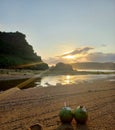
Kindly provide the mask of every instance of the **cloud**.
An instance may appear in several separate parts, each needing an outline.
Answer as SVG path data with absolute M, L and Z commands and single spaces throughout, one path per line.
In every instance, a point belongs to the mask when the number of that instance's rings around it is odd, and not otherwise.
M 54 65 L 59 62 L 69 63 L 84 62 L 115 62 L 115 53 L 111 53 L 95 52 L 88 52 L 92 49 L 95 49 L 91 47 L 85 47 L 83 48 L 78 48 L 70 52 L 59 56 L 53 57 L 47 58 L 49 59 L 44 59 L 44 62 L 48 63 L 50 65 Z M 71 55 L 76 57 L 74 58 L 69 58 L 71 59 L 67 58 L 64 57 L 68 56 Z
M 48 59 L 44 59 L 42 60 L 50 65 L 54 65 L 59 62 L 63 60 L 62 59 L 58 57 L 49 57 Z
M 52 65 L 56 65 L 55 64 L 60 62 L 67 63 L 72 63 L 73 61 L 69 59 L 67 59 L 60 57 L 51 57 L 47 59 L 43 59 L 44 62 L 47 63 L 52 66 Z
M 88 53 L 89 49 L 90 50 L 95 48 L 89 47 L 86 47 L 82 48 L 77 48 L 74 50 L 68 53 L 62 55 L 59 57 L 64 57 L 70 55 L 85 54 Z
M 107 47 L 107 45 L 105 44 L 100 45 L 103 47 Z

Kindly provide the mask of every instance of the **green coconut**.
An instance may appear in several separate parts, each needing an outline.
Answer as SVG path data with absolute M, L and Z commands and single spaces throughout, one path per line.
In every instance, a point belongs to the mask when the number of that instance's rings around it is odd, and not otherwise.
M 88 113 L 85 107 L 83 106 L 79 106 L 75 109 L 74 113 L 74 117 L 77 123 L 81 124 L 85 124 L 87 121 L 88 117 Z
M 73 118 L 73 114 L 70 107 L 63 107 L 60 112 L 59 115 L 60 119 L 62 123 L 71 123 L 71 122 Z

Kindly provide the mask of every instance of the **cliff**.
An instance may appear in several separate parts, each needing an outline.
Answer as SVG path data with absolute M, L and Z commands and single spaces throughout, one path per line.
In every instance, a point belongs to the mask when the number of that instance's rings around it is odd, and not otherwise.
M 26 36 L 18 31 L 14 33 L 10 32 L 9 33 L 5 32 L 0 32 L 0 68 L 21 68 L 36 69 L 40 69 L 45 70 L 43 69 L 48 69 L 48 65 L 42 61 L 40 56 L 37 56 L 37 55 L 34 51 L 32 46 L 28 44 L 28 42 L 26 40 Z

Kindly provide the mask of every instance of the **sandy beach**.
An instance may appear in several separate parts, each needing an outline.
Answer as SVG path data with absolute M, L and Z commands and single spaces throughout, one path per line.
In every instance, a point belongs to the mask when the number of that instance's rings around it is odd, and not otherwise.
M 22 90 L 18 89 L 14 89 L 14 90 L 8 92 L 7 96 L 4 96 L 5 92 L 0 93 L 0 130 L 27 130 L 30 126 L 38 123 L 42 125 L 43 129 L 44 130 L 64 130 L 65 125 L 62 125 L 58 116 L 61 108 L 63 107 L 63 103 L 66 101 L 69 106 L 73 109 L 80 105 L 83 105 L 87 107 L 89 117 L 86 125 L 80 125 L 75 122 L 75 120 L 72 121 L 71 125 L 68 126 L 68 130 L 69 130 L 69 128 L 72 130 L 114 130 L 115 126 L 115 109 L 114 111 L 115 105 L 115 81 L 109 81 L 109 79 L 100 79 L 102 80 L 97 80 L 90 82 L 85 82 L 77 84 L 67 85 L 60 85 L 44 88 L 31 88 Z

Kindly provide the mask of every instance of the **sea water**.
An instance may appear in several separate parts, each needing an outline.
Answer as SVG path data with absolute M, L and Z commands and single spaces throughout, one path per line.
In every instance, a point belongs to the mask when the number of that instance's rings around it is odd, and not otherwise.
M 36 80 L 35 85 L 36 83 L 35 87 L 46 87 L 60 85 L 72 84 L 76 84 L 86 82 L 92 82 L 93 80 L 102 79 L 108 79 L 108 77 L 110 81 L 115 81 L 114 77 L 115 75 L 115 74 L 106 74 L 108 75 L 104 74 L 99 75 L 93 75 L 89 74 L 91 75 L 64 75 L 50 76 L 46 76 L 42 78 L 40 82 L 37 82 Z
M 34 88 L 38 87 L 36 88 L 43 87 L 47 87 L 59 85 L 75 84 L 77 84 L 87 82 L 93 82 L 93 80 L 101 79 L 105 79 L 104 78 L 112 82 L 113 81 L 115 81 L 115 74 L 96 74 L 98 75 L 94 74 L 96 75 L 88 74 L 90 75 L 62 75 L 46 76 L 41 77 L 43 78 L 38 78 L 34 80 L 30 83 L 25 86 L 24 89 L 27 88 L 36 87 Z M 29 79 L 17 79 L 15 80 L 8 80 L 0 81 L 0 91 L 3 91 L 16 86 L 21 83 Z

